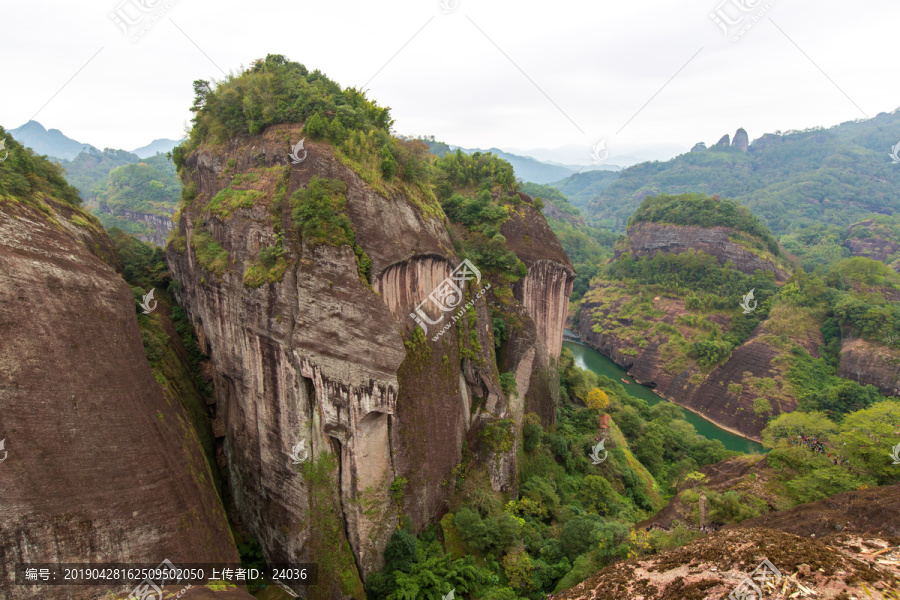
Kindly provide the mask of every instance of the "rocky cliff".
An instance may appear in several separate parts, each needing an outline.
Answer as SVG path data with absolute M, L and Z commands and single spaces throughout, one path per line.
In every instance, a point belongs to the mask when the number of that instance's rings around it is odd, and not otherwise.
M 900 396 L 900 352 L 877 343 L 858 338 L 850 338 L 842 340 L 841 349 L 839 375 L 857 382 L 863 385 L 874 385 L 884 396 Z
M 775 262 L 772 256 L 755 249 L 743 240 L 741 234 L 730 228 L 675 225 L 642 221 L 628 228 L 629 249 L 635 257 L 652 256 L 659 252 L 678 254 L 690 250 L 700 251 L 716 257 L 720 264 L 732 263 L 735 268 L 746 274 L 751 274 L 758 269 L 775 272 L 776 281 L 784 281 L 788 275 L 783 266 Z M 616 258 L 623 253 L 621 249 L 616 252 Z
M 512 336 L 507 347 L 510 351 L 505 353 L 505 367 L 501 364 L 501 371 L 515 370 L 519 396 L 525 399 L 524 412 L 533 412 L 539 415 L 544 423 L 552 423 L 555 418 L 555 408 L 558 402 L 558 376 L 555 372 L 555 365 L 562 348 L 562 336 L 568 312 L 568 300 L 573 288 L 575 273 L 570 260 L 544 219 L 532 205 L 529 196 L 521 194 L 523 202 L 503 224 L 501 232 L 511 248 L 528 269 L 528 275 L 514 285 L 513 292 L 523 318 L 523 330 Z M 521 427 L 521 411 L 516 422 Z
M 29 176 L 30 192 L 21 192 L 13 172 L 19 165 L 41 162 L 13 143 L 10 160 L 0 166 L 0 441 L 0 479 L 3 483 L 0 520 L 0 596 L 17 600 L 92 600 L 102 594 L 91 586 L 14 586 L 11 582 L 17 562 L 116 562 L 157 564 L 166 558 L 174 562 L 238 562 L 238 556 L 198 438 L 181 404 L 156 382 L 147 363 L 135 312 L 132 290 L 118 274 L 115 250 L 96 219 L 70 203 L 59 201 L 39 181 L 51 167 L 39 165 Z
M 140 240 L 160 247 L 165 246 L 168 237 L 174 226 L 171 216 L 143 213 L 122 209 L 120 216 L 128 221 L 145 225 L 149 231 L 148 233 L 139 233 L 134 236 Z
M 182 210 L 176 234 L 167 249 L 167 262 L 214 369 L 221 434 L 229 481 L 243 525 L 259 539 L 267 560 L 278 562 L 317 561 L 320 585 L 302 592 L 312 597 L 362 597 L 361 580 L 381 566 L 382 553 L 402 513 L 412 529 L 420 529 L 442 511 L 466 446 L 497 491 L 516 491 L 516 439 L 512 424 L 522 416 L 526 400 L 535 412 L 552 416 L 553 363 L 561 345 L 562 321 L 573 274 L 564 252 L 526 253 L 530 243 L 556 239 L 531 205 L 522 207 L 523 220 L 541 220 L 528 239 L 509 233 L 510 247 L 519 246 L 529 272 L 508 302 L 522 315 L 522 329 L 510 336 L 515 358 L 501 369 L 515 371 L 520 395 L 507 398 L 500 387 L 488 301 L 501 282 L 471 277 L 458 281 L 469 304 L 444 314 L 426 299 L 460 266 L 440 205 L 399 186 L 362 178 L 327 144 L 306 140 L 304 161 L 289 162 L 290 141 L 305 137 L 301 125 L 275 125 L 258 135 L 214 146 L 201 146 L 186 157 L 182 171 L 186 187 L 197 191 Z M 294 221 L 290 199 L 326 182 L 337 194 L 354 233 L 355 245 L 323 243 L 303 234 Z M 281 247 L 284 255 L 259 279 L 263 253 Z M 233 192 L 252 192 L 253 201 L 223 205 L 222 198 L 242 198 Z
M 785 326 L 787 314 L 795 309 L 777 306 L 769 319 L 761 324 L 744 343 L 734 349 L 726 361 L 710 370 L 703 369 L 678 351 L 679 340 L 693 339 L 699 330 L 690 324 L 695 322 L 683 299 L 659 295 L 651 301 L 652 321 L 632 316 L 633 309 L 623 310 L 630 299 L 623 286 L 605 281 L 585 295 L 576 329 L 582 339 L 625 369 L 640 383 L 652 386 L 661 396 L 701 414 L 718 425 L 759 441 L 761 432 L 769 417 L 796 409 L 797 399 L 785 375 L 789 365 L 779 359 L 790 345 L 795 344 L 816 357 L 822 340 L 816 322 L 810 319 L 796 319 L 803 327 Z M 726 329 L 730 327 L 732 316 L 720 313 L 708 316 L 710 321 Z
M 900 253 L 900 245 L 891 229 L 876 222 L 873 218 L 852 225 L 847 229 L 848 238 L 845 243 L 852 256 L 860 256 L 883 262 L 890 265 L 896 270 L 900 269 L 900 264 L 892 264 Z

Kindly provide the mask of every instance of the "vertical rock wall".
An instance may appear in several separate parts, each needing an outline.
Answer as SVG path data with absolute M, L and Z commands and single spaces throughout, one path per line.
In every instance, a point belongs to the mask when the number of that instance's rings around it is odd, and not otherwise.
M 5 440 L 0 465 L 0 597 L 18 600 L 94 600 L 108 590 L 87 586 L 16 586 L 11 583 L 15 565 L 22 562 L 115 562 L 138 563 L 235 562 L 239 559 L 198 438 L 177 399 L 165 395 L 151 373 L 142 344 L 132 291 L 115 269 L 97 256 L 114 256 L 115 250 L 98 224 L 94 230 L 74 224 L 93 221 L 91 217 L 45 198 L 50 205 L 50 216 L 16 200 L 0 204 L 0 440 Z

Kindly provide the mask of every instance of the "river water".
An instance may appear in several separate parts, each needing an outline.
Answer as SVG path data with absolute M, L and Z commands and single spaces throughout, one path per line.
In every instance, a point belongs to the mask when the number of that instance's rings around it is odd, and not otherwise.
M 651 406 L 661 402 L 670 402 L 655 393 L 648 387 L 638 384 L 621 368 L 611 360 L 594 349 L 584 344 L 565 340 L 563 345 L 572 351 L 578 367 L 589 370 L 599 375 L 604 375 L 622 384 L 628 394 L 646 401 Z M 719 439 L 727 449 L 747 453 L 757 453 L 765 451 L 761 444 L 747 439 L 723 429 L 702 417 L 688 410 L 678 407 L 681 411 L 685 420 L 693 425 L 699 434 L 709 439 Z M 627 379 L 630 383 L 626 384 L 621 379 Z

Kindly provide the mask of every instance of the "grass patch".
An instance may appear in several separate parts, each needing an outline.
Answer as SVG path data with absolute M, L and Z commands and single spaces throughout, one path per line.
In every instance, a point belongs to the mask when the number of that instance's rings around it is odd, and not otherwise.
M 230 259 L 229 254 L 225 249 L 214 240 L 209 232 L 201 229 L 196 229 L 191 236 L 191 246 L 195 251 L 195 255 L 199 265 L 205 269 L 221 277 L 227 268 Z
M 209 202 L 207 206 L 208 210 L 212 213 L 223 218 L 228 218 L 236 210 L 244 208 L 252 208 L 255 203 L 265 197 L 265 193 L 255 190 L 235 190 L 230 188 L 226 188 L 214 196 Z

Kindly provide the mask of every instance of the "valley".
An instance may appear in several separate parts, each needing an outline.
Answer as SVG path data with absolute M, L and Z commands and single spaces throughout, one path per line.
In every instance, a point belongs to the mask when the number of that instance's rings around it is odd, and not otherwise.
M 14 600 L 441 599 L 528 600 L 601 598 L 724 598 L 765 560 L 780 569 L 777 584 L 764 589 L 772 598 L 900 598 L 900 495 L 900 222 L 895 215 L 899 179 L 884 170 L 883 136 L 900 135 L 898 112 L 832 127 L 751 137 L 743 130 L 665 161 L 583 172 L 515 154 L 457 148 L 430 136 L 399 136 L 389 107 L 284 55 L 269 54 L 218 81 L 195 79 L 191 126 L 183 141 L 160 139 L 133 152 L 83 145 L 32 120 L 17 130 L 0 129 L 7 157 L 0 161 L 0 473 L 0 596 Z M 316 584 L 267 578 L 147 583 L 159 593 L 138 595 L 133 583 L 61 586 L 16 580 L 24 564 L 163 562 L 254 568 L 315 564 Z

